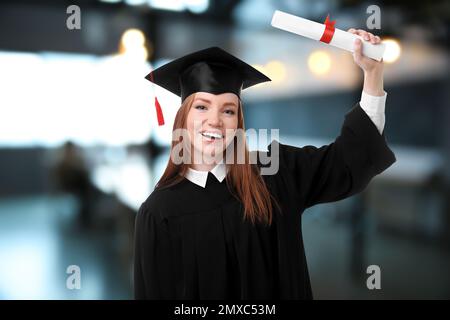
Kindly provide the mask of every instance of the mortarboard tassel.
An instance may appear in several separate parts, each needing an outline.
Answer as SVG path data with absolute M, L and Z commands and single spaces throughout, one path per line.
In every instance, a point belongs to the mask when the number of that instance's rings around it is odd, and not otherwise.
M 160 126 L 164 125 L 164 119 L 162 109 L 156 96 L 156 93 L 154 89 L 155 101 L 155 106 L 157 115 L 158 125 Z M 154 84 L 153 73 L 152 71 L 150 74 L 151 83 L 152 81 Z
M 158 100 L 156 96 L 155 97 L 155 106 L 157 115 L 158 123 L 159 126 L 164 125 L 164 119 L 162 110 Z

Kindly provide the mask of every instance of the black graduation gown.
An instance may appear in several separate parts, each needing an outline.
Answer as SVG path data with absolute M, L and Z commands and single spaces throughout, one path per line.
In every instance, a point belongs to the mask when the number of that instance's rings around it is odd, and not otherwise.
M 319 148 L 312 146 L 296 147 L 282 144 L 274 139 L 268 147 L 268 153 L 276 142 L 279 146 L 279 169 L 276 175 L 262 175 L 271 193 L 282 207 L 282 213 L 274 212 L 274 219 L 270 228 L 261 224 L 252 225 L 250 221 L 244 220 L 242 204 L 229 193 L 224 179 L 221 183 L 209 172 L 205 189 L 184 178 L 182 182 L 169 188 L 156 190 L 142 203 L 136 218 L 134 276 L 135 298 L 140 299 L 313 299 L 302 236 L 301 216 L 305 209 L 316 204 L 340 200 L 362 191 L 373 177 L 386 169 L 397 160 L 388 146 L 384 134 L 380 135 L 375 125 L 357 103 L 346 115 L 340 134 L 332 143 Z

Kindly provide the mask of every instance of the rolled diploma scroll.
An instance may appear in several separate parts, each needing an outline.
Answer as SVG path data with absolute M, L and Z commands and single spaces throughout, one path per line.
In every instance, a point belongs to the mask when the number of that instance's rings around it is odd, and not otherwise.
M 271 25 L 274 27 L 290 32 L 315 40 L 319 41 L 324 33 L 325 29 L 325 25 L 277 10 L 276 10 L 272 18 Z M 362 50 L 364 55 L 375 60 L 380 61 L 383 56 L 385 48 L 385 44 L 381 43 L 374 45 L 367 41 L 366 41 L 360 36 L 335 28 L 334 34 L 329 44 L 336 47 L 352 52 L 354 52 L 353 46 L 356 38 L 361 38 L 363 46 Z

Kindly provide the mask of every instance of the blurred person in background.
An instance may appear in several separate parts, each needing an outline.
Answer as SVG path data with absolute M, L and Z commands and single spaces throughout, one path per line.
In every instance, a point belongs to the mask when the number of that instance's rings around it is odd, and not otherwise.
M 86 229 L 91 226 L 92 216 L 92 197 L 93 187 L 90 182 L 89 177 L 89 171 L 78 147 L 73 142 L 69 141 L 63 145 L 61 158 L 55 167 L 53 173 L 55 182 L 58 189 L 64 192 L 66 192 L 75 196 L 79 205 L 79 212 L 78 214 L 79 224 L 81 228 Z

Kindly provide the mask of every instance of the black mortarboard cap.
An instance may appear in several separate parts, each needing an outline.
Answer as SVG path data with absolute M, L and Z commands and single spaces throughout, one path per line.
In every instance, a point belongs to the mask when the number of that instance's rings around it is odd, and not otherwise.
M 262 82 L 270 81 L 272 80 L 250 65 L 222 49 L 218 47 L 211 47 L 198 51 L 194 52 L 172 61 L 150 72 L 145 78 L 154 83 L 181 97 L 181 101 L 193 93 L 198 92 L 206 92 L 215 94 L 228 93 L 234 93 L 240 98 L 241 89 L 242 90 Z M 157 112 L 159 126 L 164 124 L 161 107 L 155 96 L 155 105 Z

